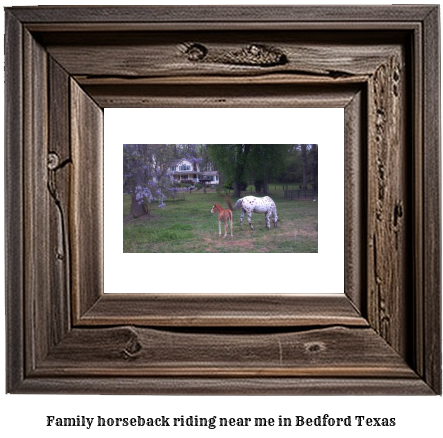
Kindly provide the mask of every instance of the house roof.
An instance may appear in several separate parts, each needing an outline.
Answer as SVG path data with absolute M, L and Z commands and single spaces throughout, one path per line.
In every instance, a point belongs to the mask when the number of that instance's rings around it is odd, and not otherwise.
M 201 175 L 206 176 L 213 176 L 218 175 L 218 171 L 206 171 L 204 172 L 200 172 Z
M 184 161 L 188 161 L 184 159 L 176 159 L 178 160 L 173 160 L 169 162 L 169 166 L 172 166 L 177 165 L 183 162 Z

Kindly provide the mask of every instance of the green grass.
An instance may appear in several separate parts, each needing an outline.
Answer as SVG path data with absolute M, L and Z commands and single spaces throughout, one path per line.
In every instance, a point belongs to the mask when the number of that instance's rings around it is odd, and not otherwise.
M 191 194 L 186 193 L 183 200 L 166 201 L 166 207 L 160 210 L 155 203 L 151 205 L 149 216 L 133 219 L 130 214 L 131 195 L 123 195 L 124 209 L 124 252 L 150 253 L 157 252 L 201 253 L 205 252 L 266 253 L 314 253 L 318 251 L 318 203 L 311 200 L 285 200 L 281 188 L 275 192 L 272 185 L 271 196 L 276 203 L 279 219 L 277 228 L 266 229 L 264 214 L 253 214 L 254 232 L 250 229 L 245 215 L 242 231 L 240 227 L 240 210 L 234 211 L 233 231 L 234 235 L 231 239 L 229 228 L 227 238 L 219 237 L 217 214 L 209 213 L 215 201 L 227 208 L 226 200 L 213 190 L 205 194 L 201 191 L 195 191 Z M 243 192 L 242 196 L 252 194 Z M 222 236 L 224 231 L 222 223 Z

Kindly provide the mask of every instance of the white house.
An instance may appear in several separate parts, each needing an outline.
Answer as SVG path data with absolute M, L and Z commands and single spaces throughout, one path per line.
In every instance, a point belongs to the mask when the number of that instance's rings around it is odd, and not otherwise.
M 198 163 L 192 163 L 186 159 L 178 159 L 170 162 L 169 166 L 169 170 L 177 181 L 191 181 L 195 183 L 203 182 L 204 181 L 209 184 L 214 185 L 220 184 L 218 171 L 208 171 L 204 172 L 200 171 Z
M 216 185 L 220 183 L 218 171 L 208 171 L 204 172 L 200 172 L 199 175 L 199 181 L 205 181 L 207 184 L 212 185 Z

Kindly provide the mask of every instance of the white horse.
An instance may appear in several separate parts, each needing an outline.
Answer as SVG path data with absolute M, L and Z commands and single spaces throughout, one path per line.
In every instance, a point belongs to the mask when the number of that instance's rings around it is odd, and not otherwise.
M 254 230 L 252 223 L 252 213 L 265 213 L 266 227 L 270 230 L 270 219 L 272 214 L 274 217 L 273 222 L 275 227 L 277 227 L 278 216 L 276 206 L 273 200 L 268 196 L 262 198 L 258 198 L 254 196 L 247 196 L 238 200 L 233 208 L 228 200 L 228 203 L 232 211 L 241 208 L 242 211 L 240 219 L 241 226 L 242 228 L 243 219 L 246 212 L 248 216 L 248 222 L 252 230 Z

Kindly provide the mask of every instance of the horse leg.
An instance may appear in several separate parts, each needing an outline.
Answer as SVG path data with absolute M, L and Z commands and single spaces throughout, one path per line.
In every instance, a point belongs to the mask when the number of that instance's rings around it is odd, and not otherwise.
M 265 215 L 266 228 L 269 230 L 270 230 L 270 221 L 271 211 L 269 210 Z
M 231 237 L 233 237 L 233 228 L 232 217 L 230 220 Z
M 221 236 L 221 221 L 219 218 L 219 236 Z
M 248 222 L 249 224 L 251 229 L 254 230 L 254 228 L 252 224 L 252 211 L 251 211 L 249 212 L 248 213 Z
M 244 216 L 245 214 L 245 210 L 242 209 L 241 215 L 240 219 L 241 229 L 243 229 L 243 224 L 242 226 Z
M 274 221 L 274 228 L 277 228 L 278 217 L 276 208 L 275 207 L 273 211 Z
M 227 221 L 228 220 L 224 219 L 225 233 L 223 237 L 226 238 L 227 232 Z

